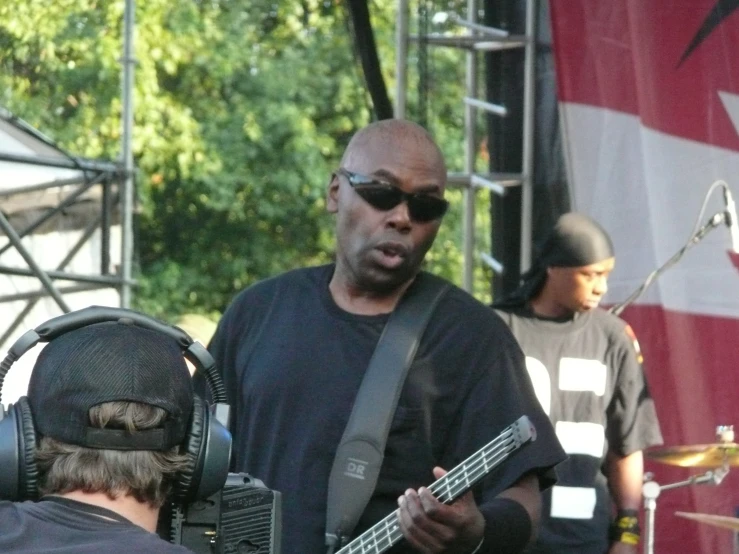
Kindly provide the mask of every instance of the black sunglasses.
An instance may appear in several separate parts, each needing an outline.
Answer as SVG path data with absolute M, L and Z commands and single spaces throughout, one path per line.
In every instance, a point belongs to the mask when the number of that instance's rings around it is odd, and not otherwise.
M 361 198 L 375 208 L 382 211 L 389 211 L 405 200 L 407 204 L 410 218 L 418 222 L 428 222 L 441 218 L 447 211 L 449 204 L 446 200 L 427 193 L 406 193 L 396 186 L 377 179 L 355 173 L 340 167 L 335 173 L 345 176 L 349 183 Z

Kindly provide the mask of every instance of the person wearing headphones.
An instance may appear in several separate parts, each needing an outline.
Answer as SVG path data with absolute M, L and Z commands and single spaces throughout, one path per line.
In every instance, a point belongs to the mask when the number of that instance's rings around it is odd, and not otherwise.
M 40 353 L 30 380 L 26 407 L 17 413 L 24 424 L 30 424 L 35 432 L 25 437 L 26 456 L 36 461 L 24 476 L 26 488 L 37 489 L 40 500 L 18 502 L 0 501 L 0 552 L 74 554 L 103 552 L 107 554 L 139 552 L 162 554 L 192 552 L 184 547 L 168 543 L 155 534 L 160 509 L 167 499 L 179 473 L 187 470 L 189 462 L 182 445 L 187 441 L 194 408 L 193 387 L 181 348 L 175 340 L 156 331 L 121 321 L 93 324 L 65 333 L 50 341 Z

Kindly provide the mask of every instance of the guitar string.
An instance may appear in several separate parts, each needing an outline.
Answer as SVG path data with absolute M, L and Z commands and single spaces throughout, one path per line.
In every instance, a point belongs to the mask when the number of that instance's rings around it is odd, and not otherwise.
M 347 550 L 342 549 L 336 554 L 352 554 L 356 552 L 368 552 L 366 548 L 374 548 L 373 553 L 379 554 L 400 540 L 403 536 L 397 523 L 397 515 L 393 512 L 371 529 L 356 539 L 355 545 L 347 545 Z M 483 464 L 483 473 L 474 479 L 478 479 L 483 476 L 487 471 L 491 470 L 507 458 L 509 454 L 518 447 L 514 444 L 514 448 L 510 448 L 511 444 L 504 446 L 507 450 L 493 454 L 489 454 L 487 450 L 478 452 L 478 455 L 488 456 L 491 455 L 494 459 L 489 462 L 489 470 L 485 470 Z M 466 490 L 464 486 L 457 488 L 456 492 L 451 494 L 458 494 Z M 442 478 L 433 484 L 438 485 L 443 480 L 451 474 L 447 474 Z M 479 464 L 473 464 L 477 466 L 475 472 L 480 470 Z M 383 533 L 387 536 L 379 538 L 378 536 Z M 447 500 L 452 500 L 457 497 L 453 496 Z M 473 455 L 470 459 L 475 458 L 477 455 Z M 359 547 L 359 551 L 354 549 Z
M 490 461 L 487 454 L 482 456 L 483 460 L 470 465 L 465 471 L 463 476 L 458 476 L 457 473 L 446 475 L 451 477 L 437 487 L 432 485 L 428 488 L 434 493 L 438 492 L 435 496 L 445 503 L 455 498 L 461 492 L 473 486 L 481 478 L 506 458 L 516 447 L 515 443 L 506 445 L 506 450 L 502 452 L 489 455 L 494 458 Z M 451 488 L 450 481 L 455 481 L 456 488 Z M 502 459 L 495 459 L 496 456 L 502 456 Z M 472 473 L 473 477 L 470 482 L 469 477 Z M 440 490 L 443 485 L 447 490 Z M 467 477 L 463 482 L 462 477 Z M 448 494 L 445 498 L 444 494 Z
M 467 462 L 459 466 L 431 485 L 428 489 L 433 492 L 442 487 L 446 486 L 449 497 L 445 499 L 438 495 L 439 499 L 444 502 L 450 501 L 476 483 L 480 478 L 493 469 L 500 463 L 513 451 L 529 440 L 522 441 L 513 437 L 514 441 L 513 445 L 509 443 L 502 448 L 497 447 L 499 442 L 510 441 L 514 425 L 510 426 L 495 439 L 470 457 Z M 382 521 L 352 542 L 358 547 L 366 547 L 371 538 L 374 543 L 375 552 L 378 554 L 402 538 L 402 533 L 397 525 L 397 518 L 394 511 Z M 446 482 L 450 479 L 459 479 L 458 473 L 464 473 L 464 483 L 453 491 Z M 347 550 L 342 549 L 336 554 L 352 554 L 355 546 L 347 545 Z M 383 543 L 380 548 L 378 534 L 385 532 L 386 537 L 382 539 Z M 470 482 L 469 471 L 474 471 L 475 475 Z M 481 467 L 478 458 L 483 458 Z M 492 455 L 495 459 L 487 460 Z M 502 451 L 493 453 L 496 449 Z
M 513 425 L 503 431 L 499 436 L 470 457 L 467 462 L 458 466 L 428 487 L 432 493 L 445 486 L 448 497 L 442 498 L 443 492 L 436 495 L 439 500 L 446 503 L 456 498 L 460 494 L 469 488 L 503 461 L 526 441 L 517 440 L 513 435 Z M 374 553 L 379 554 L 402 538 L 402 534 L 397 523 L 397 515 L 393 512 L 354 541 L 354 546 L 350 544 L 338 551 L 337 554 L 353 554 L 356 547 L 365 550 L 370 542 L 374 542 Z M 449 486 L 448 481 L 458 479 L 454 490 Z M 460 485 L 460 473 L 464 474 L 464 482 Z M 469 476 L 470 472 L 474 473 L 471 482 Z M 382 538 L 377 537 L 382 533 L 386 535 Z M 506 442 L 501 448 L 499 443 Z

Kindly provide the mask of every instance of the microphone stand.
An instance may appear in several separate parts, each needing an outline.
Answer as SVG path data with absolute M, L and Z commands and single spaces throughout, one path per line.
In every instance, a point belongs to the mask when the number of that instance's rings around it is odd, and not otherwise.
M 663 273 L 678 262 L 686 252 L 686 251 L 700 242 L 711 231 L 722 224 L 726 224 L 731 217 L 727 211 L 722 211 L 715 214 L 702 226 L 693 234 L 685 245 L 661 266 L 650 274 L 645 280 L 625 301 L 610 308 L 608 312 L 618 316 L 631 304 L 646 291 L 647 288 Z

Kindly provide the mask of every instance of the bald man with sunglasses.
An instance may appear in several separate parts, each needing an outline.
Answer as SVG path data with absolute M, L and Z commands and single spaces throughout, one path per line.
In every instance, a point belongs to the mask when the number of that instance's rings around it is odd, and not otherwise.
M 335 216 L 336 263 L 297 270 L 260 282 L 243 291 L 226 311 L 210 344 L 234 407 L 234 470 L 248 472 L 283 494 L 282 552 L 313 554 L 325 552 L 327 490 L 332 464 L 362 379 L 390 314 L 406 293 L 419 285 L 423 259 L 434 241 L 449 203 L 444 199 L 446 168 L 441 152 L 427 132 L 415 123 L 387 119 L 360 130 L 352 139 L 328 186 L 327 210 Z M 390 553 L 520 553 L 535 532 L 541 505 L 540 489 L 553 484 L 552 467 L 565 457 L 524 370 L 524 357 L 506 326 L 492 311 L 453 285 L 446 291 L 433 312 L 407 376 L 392 421 L 377 486 L 354 532 L 356 536 L 395 510 L 404 539 Z M 425 487 L 484 446 L 521 415 L 529 416 L 537 428 L 537 440 L 516 454 L 480 485 L 450 505 L 440 503 Z

